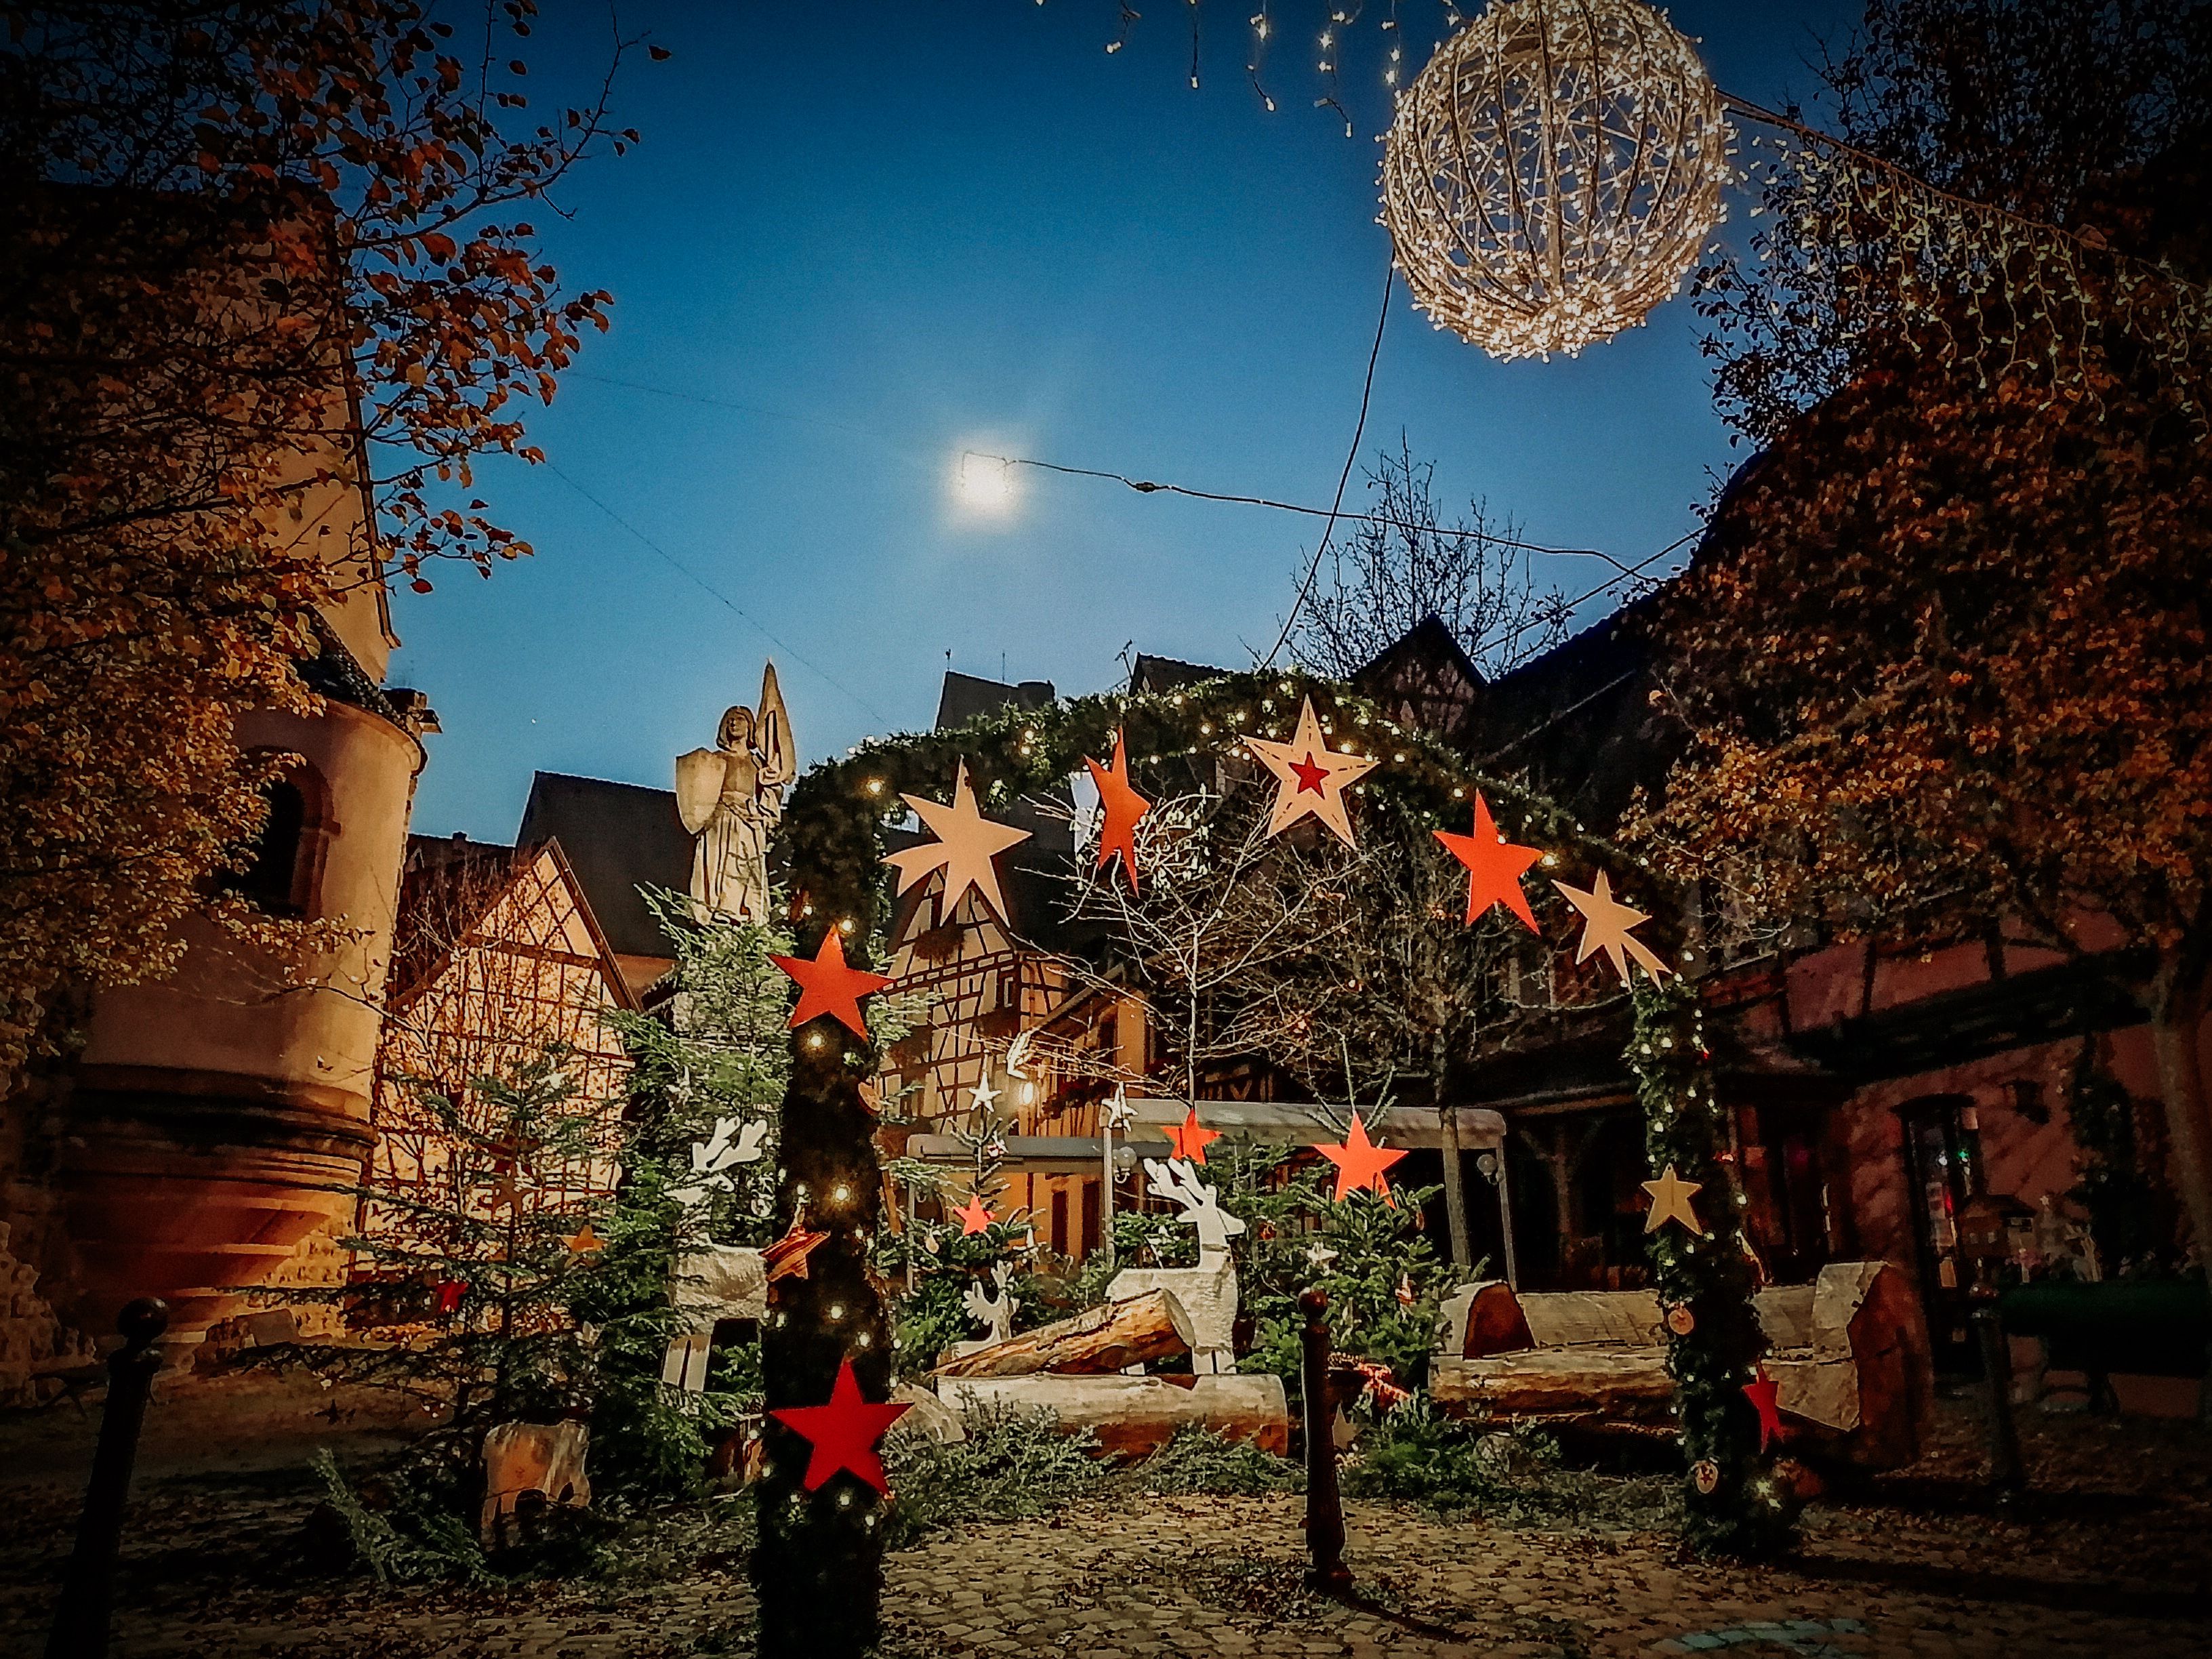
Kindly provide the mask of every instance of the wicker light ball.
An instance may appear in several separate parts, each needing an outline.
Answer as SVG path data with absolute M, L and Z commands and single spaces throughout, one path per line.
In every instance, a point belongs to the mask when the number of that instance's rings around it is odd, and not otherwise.
M 1442 45 L 1401 100 L 1386 142 L 1381 179 L 1383 222 L 1413 298 L 1435 321 L 1502 360 L 1578 350 L 1639 322 L 1677 289 L 1723 213 L 1723 189 L 1733 175 L 1720 97 L 1691 42 L 1640 0 L 1494 0 L 1487 10 Z

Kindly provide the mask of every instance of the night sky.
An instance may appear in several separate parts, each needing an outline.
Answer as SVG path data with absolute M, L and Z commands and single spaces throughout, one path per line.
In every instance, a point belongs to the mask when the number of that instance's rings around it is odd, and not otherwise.
M 533 432 L 552 465 L 487 466 L 477 488 L 537 552 L 486 581 L 452 569 L 428 598 L 399 595 L 394 682 L 423 688 L 443 719 L 415 810 L 417 830 L 510 840 L 537 769 L 668 787 L 673 756 L 711 741 L 720 709 L 756 697 L 763 655 L 776 659 L 804 761 L 839 752 L 866 734 L 927 726 L 945 666 L 1093 692 L 1122 679 L 1124 647 L 1237 667 L 1270 647 L 1318 526 L 1285 514 L 1179 500 L 1020 469 L 1010 512 L 982 519 L 951 488 L 961 451 L 976 448 L 1326 507 L 1350 444 L 1389 258 L 1374 196 L 1388 8 L 1370 4 L 1342 52 L 1341 99 L 1358 132 L 1314 103 L 1320 6 L 1276 4 L 1268 115 L 1247 78 L 1247 7 L 1206 5 L 1201 90 L 1188 88 L 1188 6 L 1153 0 L 1120 53 L 1112 0 L 934 0 L 914 6 L 624 5 L 621 22 L 676 53 L 626 70 L 617 98 L 643 145 L 575 175 L 538 222 L 567 283 L 614 292 L 613 331 L 593 338 Z M 1364 457 L 1403 434 L 1454 503 L 1478 495 L 1538 542 L 1602 547 L 1632 562 L 1689 531 L 1714 479 L 1742 459 L 1711 407 L 1693 310 L 1679 297 L 1642 328 L 1573 360 L 1500 365 L 1430 326 L 1398 294 L 1381 349 Z M 1673 9 L 1724 87 L 1769 106 L 1814 90 L 1806 61 L 1850 27 L 1856 5 L 1687 0 Z M 604 17 L 574 0 L 549 0 L 528 84 L 539 98 L 568 95 L 604 58 Z M 1406 61 L 1417 70 L 1438 34 L 1442 8 L 1404 3 Z M 1589 559 L 1540 560 L 1539 580 L 1576 595 L 1610 573 Z

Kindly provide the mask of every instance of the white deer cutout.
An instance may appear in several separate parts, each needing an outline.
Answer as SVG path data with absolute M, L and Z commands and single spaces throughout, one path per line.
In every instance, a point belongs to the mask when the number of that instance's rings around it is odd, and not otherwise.
M 1144 1161 L 1151 1192 L 1181 1206 L 1181 1218 L 1197 1228 L 1200 1248 L 1200 1262 L 1193 1268 L 1131 1268 L 1118 1274 L 1109 1287 L 1109 1297 L 1118 1301 L 1159 1289 L 1171 1292 L 1187 1316 L 1193 1331 L 1192 1369 L 1198 1375 L 1214 1375 L 1234 1370 L 1234 1328 L 1238 1305 L 1238 1286 L 1228 1241 L 1247 1231 L 1245 1222 L 1219 1207 L 1218 1191 L 1198 1178 L 1194 1165 L 1182 1159 L 1148 1160 Z
M 1008 1262 L 1000 1261 L 994 1265 L 991 1276 L 999 1293 L 994 1299 L 980 1283 L 971 1282 L 963 1292 L 963 1305 L 969 1316 L 986 1328 L 986 1343 L 1007 1341 L 1012 1334 L 1012 1322 L 1019 1300 L 1007 1289 L 1012 1269 Z
M 733 1168 L 758 1161 L 763 1155 L 763 1141 L 768 1127 L 765 1119 L 740 1124 L 739 1120 L 717 1117 L 710 1140 L 694 1143 L 690 1153 L 691 1170 L 688 1180 L 671 1190 L 671 1194 L 686 1211 L 702 1207 L 715 1189 L 732 1190 L 735 1183 L 728 1172 Z

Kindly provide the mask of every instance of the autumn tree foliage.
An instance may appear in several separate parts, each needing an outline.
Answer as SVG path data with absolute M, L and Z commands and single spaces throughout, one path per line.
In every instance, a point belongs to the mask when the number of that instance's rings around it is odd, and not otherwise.
M 2038 372 L 2058 350 L 2026 325 L 2008 373 L 1991 374 L 1987 356 L 1936 350 L 1918 314 L 1847 314 L 1787 249 L 1785 228 L 1766 267 L 1735 271 L 1717 302 L 1722 397 L 1747 432 L 1772 441 L 1723 496 L 1707 547 L 1662 605 L 1664 691 L 1692 736 L 1651 830 L 1680 870 L 1717 883 L 1737 914 L 1776 921 L 1816 918 L 1844 935 L 1929 941 L 1998 933 L 2100 961 L 2127 984 L 2153 1025 L 2176 1170 L 2200 1247 L 2212 1246 L 2212 1146 L 2197 1036 L 2212 1000 L 2212 451 L 2169 371 L 2118 328 L 2069 343 L 2081 373 L 2057 381 Z M 1850 139 L 1952 185 L 2096 238 L 2200 283 L 2209 274 L 2205 161 L 2212 154 L 2212 82 L 2202 50 L 2212 6 L 1881 0 L 1856 51 L 1827 69 Z M 1946 337 L 1997 337 L 2009 323 L 2002 286 L 1958 303 Z
M 609 80 L 584 106 L 538 116 L 524 99 L 530 0 L 487 6 L 462 37 L 410 0 L 70 0 L 6 9 L 0 53 L 0 1075 L 22 1061 L 58 988 L 157 975 L 173 963 L 173 926 L 259 830 L 269 760 L 242 751 L 233 723 L 246 708 L 313 707 L 299 665 L 318 654 L 317 613 L 400 572 L 422 589 L 441 559 L 489 568 L 526 550 L 471 492 L 483 456 L 537 458 L 526 436 L 526 410 L 550 398 L 585 329 L 606 327 L 609 295 L 567 290 L 539 254 L 530 216 L 579 160 L 635 138 L 611 126 L 607 85 L 633 43 L 609 37 Z

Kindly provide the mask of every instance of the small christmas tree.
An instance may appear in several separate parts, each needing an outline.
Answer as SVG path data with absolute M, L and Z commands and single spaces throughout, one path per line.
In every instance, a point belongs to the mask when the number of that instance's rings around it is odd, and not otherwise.
M 921 1199 L 933 1199 L 942 1214 L 933 1219 L 909 1213 L 902 1230 L 880 1232 L 876 1254 L 878 1269 L 898 1291 L 893 1307 L 895 1371 L 901 1377 L 915 1376 L 932 1368 L 955 1342 L 975 1334 L 971 1297 L 1013 1295 L 1033 1311 L 1039 1298 L 1024 1295 L 1012 1275 L 1031 1265 L 1036 1255 L 1027 1210 L 1004 1203 L 1007 1185 L 1001 1170 L 1012 1125 L 997 1112 L 994 1094 L 983 1091 L 965 1122 L 954 1125 L 951 1131 L 969 1153 L 969 1168 L 954 1176 L 940 1166 L 909 1158 L 894 1159 L 885 1166 L 885 1177 Z

